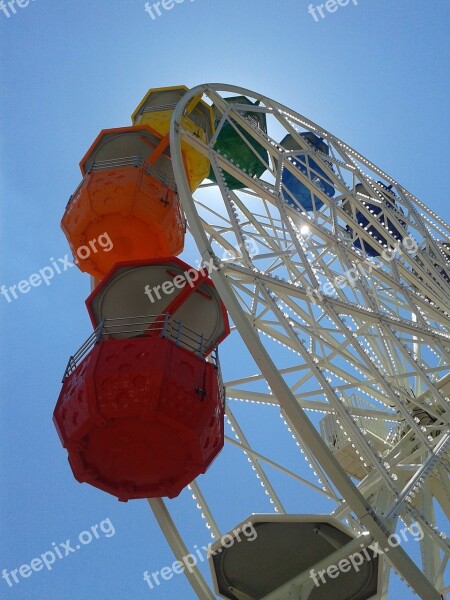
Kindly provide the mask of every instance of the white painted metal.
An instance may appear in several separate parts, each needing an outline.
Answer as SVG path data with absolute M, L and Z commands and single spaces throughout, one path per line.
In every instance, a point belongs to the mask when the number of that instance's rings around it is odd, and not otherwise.
M 447 247 L 450 227 L 396 181 L 336 137 L 290 109 L 255 92 L 222 84 L 207 84 L 189 91 L 176 107 L 171 125 L 171 154 L 180 198 L 203 262 L 216 265 L 210 274 L 234 322 L 235 333 L 245 344 L 259 370 L 255 373 L 246 372 L 226 384 L 229 422 L 236 439 L 230 443 L 240 448 L 277 513 L 287 510 L 269 469 L 274 467 L 288 476 L 293 471 L 274 458 L 273 439 L 267 439 L 266 447 L 254 447 L 234 409 L 247 401 L 256 412 L 278 407 L 290 435 L 315 473 L 314 483 L 301 472 L 293 474 L 292 485 L 302 486 L 305 478 L 312 493 L 330 498 L 332 514 L 359 534 L 366 529 L 382 548 L 390 548 L 384 558 L 423 600 L 438 600 L 445 586 L 443 575 L 450 551 L 443 529 L 450 518 L 448 467 L 450 404 L 448 399 L 450 286 Z M 213 149 L 214 137 L 208 146 L 181 128 L 181 117 L 188 102 L 201 95 L 224 113 L 221 124 L 229 118 L 268 151 L 270 158 L 263 178 L 255 179 Z M 368 243 L 374 243 L 369 230 L 358 225 L 358 211 L 372 226 L 378 226 L 377 218 L 362 201 L 381 201 L 386 190 L 376 180 L 392 186 L 398 211 L 388 216 L 412 247 L 398 246 L 395 258 L 368 257 L 352 243 L 356 236 Z M 192 196 L 184 174 L 180 142 L 191 145 L 211 159 L 219 185 L 207 184 Z M 362 481 L 352 480 L 319 432 L 318 415 L 332 417 L 340 428 L 339 439 L 347 439 L 354 460 L 360 460 Z M 278 143 L 289 132 L 320 167 L 337 191 L 331 199 L 315 183 L 310 168 L 305 175 L 289 161 L 295 152 L 284 150 Z M 287 169 L 324 204 L 320 209 L 306 213 L 296 210 L 286 201 L 290 197 L 282 182 L 282 169 Z M 407 543 L 391 548 L 389 539 L 397 524 L 418 524 L 424 535 L 421 543 L 425 561 L 420 566 L 409 556 Z M 270 123 L 267 135 L 240 114 L 249 106 L 227 105 L 226 95 L 245 95 L 261 103 L 253 110 L 265 112 Z M 213 504 L 197 493 L 196 501 L 217 540 L 221 520 Z M 313 151 L 298 133 L 309 130 L 324 139 L 330 149 L 329 157 Z M 248 186 L 244 190 L 229 191 L 219 173 L 222 168 Z M 380 598 L 388 597 L 389 568 L 384 568 Z M 394 246 L 396 238 L 387 229 L 382 232 L 389 246 Z M 336 283 L 345 274 L 354 276 L 351 286 Z M 355 190 L 357 184 L 363 185 L 368 195 Z M 374 427 L 365 427 L 366 421 L 374 419 Z
M 148 499 L 149 504 L 157 520 L 159 525 L 165 536 L 177 560 L 182 562 L 183 558 L 187 556 L 189 552 L 181 537 L 175 524 L 163 500 L 161 499 Z M 199 569 L 191 570 L 184 571 L 195 593 L 200 600 L 215 600 L 215 596 L 198 570 Z

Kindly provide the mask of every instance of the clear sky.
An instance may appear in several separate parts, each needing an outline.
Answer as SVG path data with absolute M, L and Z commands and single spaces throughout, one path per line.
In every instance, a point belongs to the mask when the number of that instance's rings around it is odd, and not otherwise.
M 359 0 L 315 20 L 308 12 L 308 0 L 185 0 L 154 19 L 144 11 L 144 0 L 31 0 L 28 6 L 0 9 L 1 79 L 1 226 L 0 284 L 13 285 L 69 251 L 59 225 L 67 200 L 80 181 L 78 162 L 101 129 L 129 125 L 131 114 L 149 87 L 210 82 L 230 83 L 264 93 L 312 119 L 361 152 L 447 220 L 450 216 L 448 161 L 449 141 L 447 116 L 449 73 L 448 54 L 449 0 Z M 67 358 L 89 335 L 91 326 L 83 303 L 89 292 L 89 277 L 73 268 L 11 303 L 0 297 L 1 338 L 0 455 L 0 569 L 12 570 L 71 538 L 109 518 L 116 534 L 104 535 L 46 569 L 10 587 L 0 578 L 0 598 L 20 600 L 85 600 L 96 599 L 143 600 L 154 597 L 170 600 L 194 598 L 182 575 L 151 592 L 142 579 L 143 570 L 155 571 L 174 561 L 145 501 L 118 503 L 115 499 L 73 479 L 51 419 Z M 195 509 L 187 510 L 187 501 L 176 510 L 197 544 L 207 543 L 207 534 Z M 253 510 L 246 493 L 245 479 L 236 482 L 236 524 Z M 220 484 L 218 469 L 232 470 L 235 455 L 230 451 L 215 467 L 215 480 Z M 409 599 L 407 590 L 396 598 Z M 226 514 L 225 505 L 216 508 Z

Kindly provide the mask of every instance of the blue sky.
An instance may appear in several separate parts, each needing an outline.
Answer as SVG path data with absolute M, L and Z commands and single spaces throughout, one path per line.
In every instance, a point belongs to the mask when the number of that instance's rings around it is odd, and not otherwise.
M 0 284 L 13 285 L 69 251 L 59 225 L 66 202 L 80 180 L 78 162 L 101 129 L 129 125 L 132 112 L 149 87 L 222 81 L 252 89 L 283 103 L 325 127 L 373 161 L 448 221 L 450 216 L 448 160 L 449 140 L 446 118 L 449 77 L 448 51 L 449 1 L 359 0 L 316 22 L 307 11 L 307 0 L 184 1 L 154 20 L 145 12 L 143 0 L 34 0 L 8 17 L 0 10 L 1 78 L 1 141 Z M 142 600 L 151 597 L 188 600 L 194 596 L 181 575 L 150 592 L 141 576 L 174 562 L 145 500 L 122 504 L 103 493 L 74 481 L 51 420 L 67 358 L 91 332 L 84 301 L 89 292 L 89 278 L 73 268 L 11 303 L 0 297 L 1 339 L 0 470 L 2 477 L 0 496 L 0 569 L 15 569 L 58 544 L 109 518 L 116 534 L 102 537 L 55 564 L 54 570 L 36 573 L 10 588 L 0 579 L 0 598 L 20 600 L 112 598 Z M 240 481 L 230 526 L 244 519 L 256 506 L 246 494 L 245 481 Z M 208 541 L 199 516 L 180 507 L 179 517 L 199 545 Z M 230 449 L 220 468 L 232 470 L 234 455 Z M 220 486 L 220 475 L 216 464 L 210 481 Z

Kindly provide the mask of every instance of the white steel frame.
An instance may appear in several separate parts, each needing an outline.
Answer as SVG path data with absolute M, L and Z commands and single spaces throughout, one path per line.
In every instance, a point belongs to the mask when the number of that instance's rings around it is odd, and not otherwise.
M 283 503 L 262 464 L 268 464 L 335 502 L 333 516 L 345 522 L 357 535 L 365 531 L 384 549 L 400 518 L 406 524 L 417 522 L 425 533 L 421 542 L 422 564 L 417 565 L 402 546 L 391 547 L 380 575 L 380 598 L 387 598 L 390 567 L 394 569 L 423 600 L 439 600 L 445 592 L 444 575 L 450 548 L 439 521 L 450 520 L 450 490 L 448 480 L 450 429 L 449 385 L 441 385 L 449 370 L 450 285 L 440 273 L 445 269 L 450 276 L 448 256 L 442 243 L 450 240 L 450 226 L 383 171 L 324 129 L 288 108 L 255 92 L 224 84 L 205 84 L 188 91 L 174 110 L 170 133 L 171 155 L 180 199 L 203 263 L 214 262 L 211 277 L 228 310 L 236 330 L 261 371 L 227 383 L 227 417 L 236 435 L 225 440 L 243 450 L 277 512 L 285 512 Z M 420 249 L 415 253 L 402 252 L 391 261 L 373 257 L 371 272 L 360 271 L 354 284 L 330 289 L 326 284 L 368 258 L 353 245 L 352 234 L 371 242 L 370 232 L 357 224 L 356 213 L 341 208 L 345 198 L 375 226 L 377 217 L 360 201 L 383 197 L 384 188 L 377 183 L 378 178 L 391 185 L 404 216 L 392 212 L 392 221 L 404 237 L 409 236 Z M 218 129 L 227 121 L 243 129 L 268 151 L 267 172 L 256 180 L 213 148 L 217 133 L 208 145 L 182 128 L 180 119 L 190 102 L 200 97 L 217 106 L 224 114 Z M 270 448 L 253 449 L 232 410 L 233 402 L 253 402 L 257 411 L 268 405 L 278 405 L 286 426 L 316 473 L 317 484 L 270 458 Z M 286 150 L 272 137 L 242 115 L 249 106 L 228 104 L 223 95 L 242 95 L 261 101 L 256 111 L 263 111 L 283 136 L 289 132 L 327 175 L 337 192 L 332 199 L 313 183 L 309 167 L 306 175 L 291 162 L 295 152 Z M 309 416 L 333 414 L 368 474 L 357 483 L 343 469 Z M 186 178 L 181 147 L 182 141 L 209 157 L 216 174 L 218 185 L 208 184 L 192 195 Z M 283 199 L 290 195 L 282 184 L 282 169 L 288 169 L 325 204 L 318 210 L 302 214 Z M 159 499 L 148 501 L 177 559 L 187 554 L 185 545 L 164 501 Z M 189 486 L 215 540 L 222 534 L 213 509 L 204 498 L 197 481 Z M 199 570 L 186 574 L 198 598 L 208 600 L 216 597 Z M 382 451 L 376 448 L 368 427 L 363 426 L 371 419 L 381 420 L 387 427 Z M 328 157 L 312 149 L 298 133 L 309 130 L 323 138 L 331 150 Z M 222 168 L 247 185 L 244 190 L 229 191 L 221 174 Z M 269 392 L 247 391 L 250 381 L 267 382 Z M 425 425 L 416 416 L 424 406 L 434 423 Z M 276 342 L 284 347 L 280 357 L 268 349 Z M 205 203 L 205 189 L 215 193 L 215 203 Z M 386 229 L 383 234 L 390 245 L 396 244 L 393 234 Z M 367 196 L 355 193 L 356 183 L 364 184 Z M 288 348 L 295 360 L 287 365 L 283 357 Z M 308 294 L 308 289 L 321 289 L 322 298 Z M 353 395 L 365 399 L 361 406 L 351 401 Z M 223 260 L 223 251 L 231 253 L 231 260 Z

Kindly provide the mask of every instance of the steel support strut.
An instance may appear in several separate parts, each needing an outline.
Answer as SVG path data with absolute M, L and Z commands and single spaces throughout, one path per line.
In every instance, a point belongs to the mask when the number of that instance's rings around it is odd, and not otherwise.
M 423 600 L 441 600 L 441 595 L 401 547 L 391 547 L 388 540 L 392 532 L 352 482 L 335 458 L 301 407 L 263 345 L 256 331 L 242 310 L 238 300 L 228 284 L 225 276 L 219 267 L 220 261 L 213 252 L 196 209 L 185 174 L 181 148 L 181 118 L 186 107 L 191 98 L 210 89 L 226 91 L 255 97 L 255 93 L 248 90 L 237 89 L 232 86 L 220 84 L 198 86 L 187 92 L 177 105 L 172 117 L 170 132 L 171 155 L 179 196 L 203 261 L 213 261 L 217 268 L 210 275 L 240 335 L 268 383 L 282 410 L 290 421 L 296 433 L 313 453 L 350 508 L 357 516 L 360 522 L 380 545 L 381 549 L 389 549 L 386 558 Z M 285 107 L 270 100 L 271 106 L 284 111 L 290 111 Z
M 177 560 L 183 563 L 183 558 L 187 557 L 189 552 L 182 539 L 165 505 L 164 501 L 160 498 L 148 499 L 149 504 Z M 211 591 L 208 585 L 198 569 L 196 567 L 189 569 L 185 568 L 184 572 L 195 593 L 200 600 L 215 600 L 215 596 Z

